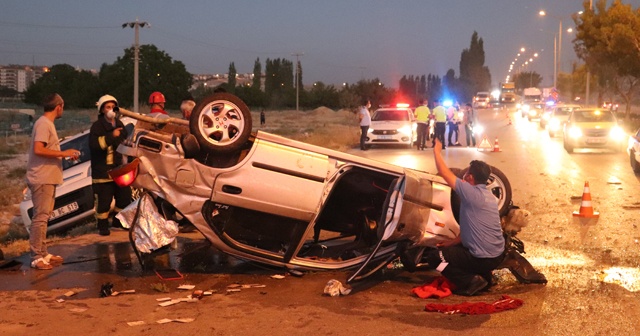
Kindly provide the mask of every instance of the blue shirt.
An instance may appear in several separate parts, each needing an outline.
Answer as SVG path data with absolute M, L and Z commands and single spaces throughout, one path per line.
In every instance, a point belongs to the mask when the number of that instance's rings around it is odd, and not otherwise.
M 505 243 L 501 228 L 499 211 L 496 197 L 487 189 L 486 184 L 481 184 L 473 185 L 458 178 L 457 177 L 455 190 L 461 199 L 460 214 L 460 236 L 463 246 L 467 248 L 474 257 L 481 258 L 492 258 L 497 257 L 504 251 Z

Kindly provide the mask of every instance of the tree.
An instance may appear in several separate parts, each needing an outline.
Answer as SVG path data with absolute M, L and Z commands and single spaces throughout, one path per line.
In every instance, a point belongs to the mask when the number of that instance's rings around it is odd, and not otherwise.
M 539 87 L 543 79 L 541 75 L 534 71 L 530 71 L 528 72 L 520 72 L 514 75 L 512 81 L 515 85 L 516 91 L 521 92 L 526 88 L 533 87 Z
M 35 83 L 30 86 L 25 93 L 25 102 L 39 105 L 44 97 L 49 94 L 54 92 L 60 94 L 63 98 L 67 107 L 73 107 L 86 108 L 95 107 L 95 103 L 100 95 L 100 88 L 98 78 L 88 71 L 82 70 L 77 70 L 70 65 L 66 64 L 58 64 L 51 67 L 49 72 L 47 72 Z
M 266 96 L 270 99 L 269 104 L 275 107 L 290 107 L 295 106 L 295 92 L 293 88 L 294 79 L 293 70 L 293 63 L 289 60 L 277 58 L 273 60 L 267 59 L 265 69 L 265 90 Z
M 237 83 L 237 73 L 234 62 L 231 62 L 229 66 L 228 75 L 228 79 L 227 88 L 228 92 L 233 93 L 235 92 L 235 90 Z
M 252 83 L 252 87 L 258 90 L 262 90 L 261 89 L 262 67 L 259 58 L 257 58 L 254 64 L 253 75 Z
M 139 52 L 139 98 L 142 102 L 147 103 L 147 98 L 153 91 L 159 91 L 163 93 L 167 101 L 167 107 L 178 108 L 181 101 L 187 94 L 192 82 L 192 77 L 181 61 L 174 61 L 170 56 L 153 45 L 141 45 Z M 99 77 L 101 88 L 99 95 L 107 93 L 113 95 L 118 99 L 121 106 L 131 106 L 133 102 L 133 83 L 134 49 L 132 47 L 124 50 L 124 55 L 120 57 L 112 64 L 103 64 L 100 70 Z
M 585 9 L 582 14 L 574 16 L 576 27 L 576 37 L 574 41 L 574 48 L 578 57 L 586 63 L 589 69 L 599 77 L 599 82 L 606 91 L 609 87 L 620 96 L 626 103 L 625 114 L 627 118 L 630 113 L 630 104 L 640 85 L 640 9 L 635 10 L 628 4 L 624 4 L 619 0 L 614 0 L 608 9 L 606 0 L 598 0 L 595 5 L 595 9 L 591 9 L 587 0 L 583 5 Z
M 491 85 L 491 75 L 488 67 L 484 65 L 485 59 L 485 53 L 483 47 L 483 39 L 478 37 L 478 33 L 474 31 L 471 38 L 470 47 L 462 51 L 459 66 L 460 77 L 459 92 L 459 99 L 463 101 L 470 101 L 475 93 L 481 91 L 490 91 Z
M 313 86 L 309 92 L 307 96 L 307 107 L 312 107 L 325 106 L 331 108 L 336 108 L 340 106 L 339 101 L 340 101 L 339 94 L 335 87 L 332 85 L 327 86 L 322 82 L 316 82 Z

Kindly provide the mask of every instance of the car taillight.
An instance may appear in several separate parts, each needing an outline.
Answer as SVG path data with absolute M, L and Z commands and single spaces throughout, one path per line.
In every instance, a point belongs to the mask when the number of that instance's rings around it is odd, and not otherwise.
M 126 187 L 131 185 L 137 176 L 140 160 L 137 158 L 132 161 L 132 162 L 109 171 L 108 174 L 119 187 Z

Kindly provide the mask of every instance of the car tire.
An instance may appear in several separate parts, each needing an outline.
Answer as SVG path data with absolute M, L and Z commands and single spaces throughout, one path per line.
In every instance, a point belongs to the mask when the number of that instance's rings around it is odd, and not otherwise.
M 510 183 L 505 174 L 500 170 L 494 166 L 490 166 L 491 168 L 491 172 L 488 183 L 487 182 L 487 187 L 491 192 L 498 200 L 498 206 L 499 212 L 501 217 L 506 216 L 511 208 L 512 202 L 512 191 Z M 468 171 L 469 167 L 467 167 L 458 174 L 454 173 L 457 176 L 461 178 Z
M 565 138 L 563 144 L 565 150 L 569 153 L 573 153 L 574 149 L 573 145 L 571 145 Z
M 630 162 L 631 167 L 634 173 L 640 173 L 640 164 L 636 161 L 635 156 L 635 152 L 634 150 L 630 150 L 629 154 Z
M 231 153 L 240 149 L 250 137 L 252 126 L 252 120 L 249 108 L 242 100 L 234 95 L 227 93 L 216 93 L 205 98 L 194 107 L 189 123 L 190 130 L 200 145 L 202 149 L 215 153 Z

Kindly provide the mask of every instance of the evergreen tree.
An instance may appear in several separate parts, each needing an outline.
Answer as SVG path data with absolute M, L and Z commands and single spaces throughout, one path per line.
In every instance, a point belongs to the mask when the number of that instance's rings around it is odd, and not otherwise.
M 261 65 L 260 60 L 261 59 L 257 58 L 254 64 L 253 74 L 252 87 L 256 89 L 257 90 L 261 90 L 261 83 L 262 69 Z
M 236 77 L 237 73 L 234 62 L 231 62 L 229 66 L 228 76 L 227 91 L 231 93 L 235 92 L 236 85 L 237 81 Z
M 488 67 L 484 65 L 485 59 L 485 54 L 483 46 L 483 39 L 478 37 L 478 34 L 475 30 L 471 38 L 470 47 L 462 51 L 459 65 L 460 79 L 460 95 L 459 99 L 463 101 L 470 101 L 474 94 L 479 91 L 490 91 L 491 85 L 491 76 Z

